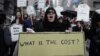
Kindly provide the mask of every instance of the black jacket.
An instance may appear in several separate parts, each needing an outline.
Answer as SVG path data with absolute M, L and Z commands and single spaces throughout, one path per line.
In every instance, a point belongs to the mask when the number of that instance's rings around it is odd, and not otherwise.
M 8 46 L 6 44 L 4 37 L 4 31 L 3 26 L 0 26 L 0 56 L 5 56 L 7 52 L 8 48 Z
M 43 22 L 43 31 L 50 32 L 57 32 L 62 31 L 60 29 L 61 27 L 59 22 Z
M 89 33 L 90 33 L 89 36 L 90 34 L 89 39 L 91 40 L 89 52 L 90 56 L 100 56 L 100 29 L 99 28 L 97 29 L 91 29 Z

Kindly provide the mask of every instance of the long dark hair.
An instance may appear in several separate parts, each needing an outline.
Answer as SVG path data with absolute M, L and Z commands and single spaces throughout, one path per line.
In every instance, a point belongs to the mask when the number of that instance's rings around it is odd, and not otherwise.
M 52 7 L 50 7 L 46 10 L 45 14 L 44 21 L 49 22 L 48 19 L 47 15 L 51 9 L 52 10 L 53 10 L 55 14 L 55 18 L 54 22 L 57 22 L 58 21 L 57 16 L 56 10 Z
M 22 14 L 21 15 L 19 19 L 19 24 L 23 24 Z M 15 16 L 15 20 L 10 24 L 12 24 L 16 23 L 17 17 L 18 16 Z M 17 11 L 16 14 L 19 12 L 21 13 L 20 11 Z

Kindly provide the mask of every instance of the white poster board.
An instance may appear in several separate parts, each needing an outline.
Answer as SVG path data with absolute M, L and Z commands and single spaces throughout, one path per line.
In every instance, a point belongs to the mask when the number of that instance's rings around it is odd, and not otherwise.
M 30 5 L 30 6 L 27 7 L 26 11 L 28 15 L 34 15 L 35 16 L 36 15 L 34 7 Z
M 18 41 L 19 33 L 22 32 L 23 28 L 22 30 L 22 25 L 14 24 L 10 27 L 11 33 L 11 38 L 13 42 Z
M 39 10 L 41 7 L 43 9 L 45 6 L 45 0 L 39 0 L 38 5 Z
M 77 21 L 81 21 L 82 20 L 88 22 L 89 20 L 89 15 L 90 7 L 86 4 L 81 4 L 78 6 L 77 13 Z
M 58 6 L 56 7 L 55 8 L 55 9 L 57 13 L 58 16 L 61 16 L 61 13 L 59 12 L 63 11 L 63 7 L 59 6 Z
M 25 7 L 27 4 L 27 0 L 17 0 L 17 7 Z
M 67 0 L 67 6 L 70 7 L 72 2 L 72 0 Z

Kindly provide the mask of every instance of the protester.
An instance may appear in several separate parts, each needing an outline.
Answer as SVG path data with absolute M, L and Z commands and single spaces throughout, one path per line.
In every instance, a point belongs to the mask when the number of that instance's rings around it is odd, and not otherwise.
M 43 22 L 45 15 L 45 11 L 40 11 L 40 20 L 42 20 Z
M 77 16 L 77 12 L 76 11 L 68 10 L 64 10 L 66 11 L 62 11 L 61 13 L 63 16 L 63 25 L 64 23 L 63 28 L 66 28 L 66 32 L 72 32 L 71 22 L 70 21 Z
M 7 56 L 8 54 L 8 46 L 6 42 L 9 41 L 10 40 L 8 39 L 8 40 L 6 38 L 9 38 L 9 36 L 8 35 L 5 37 L 6 33 L 5 35 L 6 32 L 5 31 L 4 23 L 6 19 L 6 16 L 3 11 L 0 10 L 0 56 Z M 8 30 L 7 33 L 9 34 Z M 6 30 L 7 30 L 7 29 L 6 28 Z M 6 41 L 6 40 L 7 40 L 7 41 Z
M 22 16 L 20 11 L 18 11 L 17 10 L 16 15 L 14 22 L 13 20 L 11 24 L 22 24 L 23 22 Z
M 14 25 L 12 24 L 23 25 L 23 21 L 21 12 L 19 11 L 16 12 L 16 14 L 14 22 L 13 20 L 11 24 Z M 11 44 L 10 56 L 12 56 L 16 45 L 17 41 L 13 41 L 12 46 Z M 12 37 L 12 36 L 11 35 L 11 37 Z
M 100 56 L 100 14 L 96 12 L 94 12 L 92 16 L 91 23 L 91 27 L 89 33 L 89 37 L 88 37 L 91 41 L 89 51 L 89 56 Z
M 44 31 L 48 31 L 46 32 L 52 31 L 50 32 L 55 31 L 61 32 L 61 31 L 65 32 L 67 24 L 61 23 L 60 23 L 58 18 L 57 15 L 57 14 L 54 8 L 50 7 L 46 10 L 44 19 L 43 24 Z M 63 27 L 63 31 L 62 29 Z M 65 25 L 66 25 L 66 26 L 65 27 Z
M 24 32 L 27 32 L 27 28 L 33 29 L 33 27 L 34 21 L 33 23 L 34 20 L 32 15 L 28 15 L 30 16 L 25 17 L 23 21 L 23 28 Z
M 60 26 L 59 22 L 57 18 L 57 14 L 54 8 L 50 7 L 46 10 L 44 19 L 43 24 L 44 31 L 48 31 L 46 32 L 53 31 L 60 31 Z

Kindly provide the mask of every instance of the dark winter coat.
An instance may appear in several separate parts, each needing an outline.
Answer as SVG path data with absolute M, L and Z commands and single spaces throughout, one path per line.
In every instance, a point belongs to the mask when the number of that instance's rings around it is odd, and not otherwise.
M 8 51 L 8 46 L 5 39 L 6 39 L 4 35 L 5 35 L 4 27 L 0 25 L 0 56 L 4 56 L 7 55 Z M 7 36 L 7 35 L 6 34 L 6 36 Z
M 96 29 L 95 30 L 93 29 L 90 30 L 90 40 L 91 40 L 89 52 L 90 56 L 100 56 L 100 28 Z

